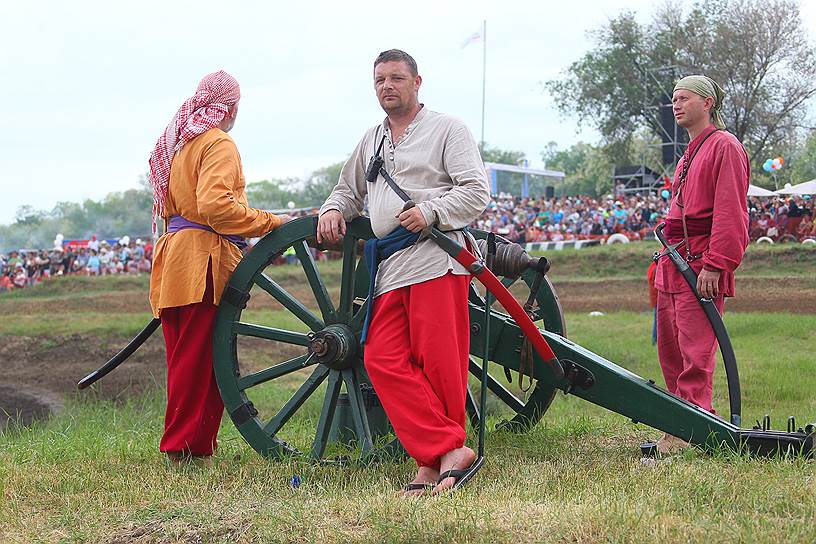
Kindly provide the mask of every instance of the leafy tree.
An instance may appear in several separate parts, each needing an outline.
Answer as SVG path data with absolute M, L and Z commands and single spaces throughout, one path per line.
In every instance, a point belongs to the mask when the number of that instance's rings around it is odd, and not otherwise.
M 309 179 L 304 183 L 303 194 L 304 205 L 309 206 L 320 206 L 326 199 L 338 181 L 345 161 L 340 161 L 321 168 L 313 172 Z
M 281 180 L 265 180 L 258 182 L 249 183 L 246 187 L 246 193 L 249 204 L 255 208 L 274 210 L 284 209 L 291 200 L 296 202 L 296 191 L 293 187 L 299 182 L 295 177 Z
M 787 172 L 789 175 L 786 181 L 795 184 L 811 180 L 816 178 L 816 131 L 810 133 L 804 141 L 790 156 L 786 158 L 785 167 L 782 171 L 783 173 Z
M 18 208 L 15 214 L 15 222 L 16 224 L 24 227 L 38 225 L 45 219 L 45 213 L 35 209 L 29 205 L 23 205 Z
M 481 149 L 481 153 L 483 161 L 504 164 L 509 164 L 518 166 L 522 164 L 525 158 L 525 153 L 521 151 L 505 150 L 485 144 Z
M 798 3 L 794 0 L 711 0 L 697 2 L 687 14 L 682 3 L 668 3 L 659 8 L 652 22 L 646 25 L 638 23 L 633 12 L 627 10 L 593 33 L 596 47 L 571 65 L 562 79 L 547 82 L 546 86 L 562 113 L 577 115 L 580 122 L 591 124 L 602 133 L 606 153 L 611 157 L 630 155 L 633 136 L 640 127 L 659 135 L 659 127 L 652 108 L 664 92 L 673 89 L 675 75 L 672 70 L 653 70 L 658 67 L 675 67 L 680 74 L 704 73 L 721 83 L 726 92 L 724 115 L 729 128 L 745 145 L 757 167 L 769 150 L 790 145 L 805 123 L 808 101 L 816 92 L 816 52 L 801 21 Z M 644 81 L 651 90 L 644 93 Z
M 558 185 L 557 195 L 578 194 L 588 194 L 594 196 L 610 190 L 612 185 L 612 179 L 613 165 L 601 147 L 581 142 L 575 144 L 567 149 L 559 150 L 555 142 L 550 142 L 542 153 L 542 157 L 548 168 L 560 170 L 567 174 L 564 182 Z
M 267 180 L 247 184 L 247 196 L 250 203 L 253 207 L 268 209 L 284 209 L 289 202 L 294 202 L 296 207 L 319 207 L 326 199 L 337 182 L 345 160 L 315 170 L 307 179 L 289 178 L 281 180 Z

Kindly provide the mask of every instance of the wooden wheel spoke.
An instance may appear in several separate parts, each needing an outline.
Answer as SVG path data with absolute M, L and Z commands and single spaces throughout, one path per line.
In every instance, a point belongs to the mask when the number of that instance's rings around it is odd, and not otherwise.
M 238 389 L 242 391 L 258 385 L 281 377 L 314 364 L 314 358 L 312 354 L 305 354 L 257 372 L 242 377 L 238 379 Z
M 312 330 L 316 331 L 324 329 L 324 322 L 315 315 L 298 300 L 289 293 L 273 280 L 263 273 L 257 273 L 254 279 L 256 284 L 278 301 L 288 310 Z
M 336 408 L 341 386 L 340 371 L 331 371 L 329 375 L 329 379 L 320 416 L 318 423 L 314 442 L 312 446 L 311 453 L 312 458 L 319 459 L 323 456 L 328 440 L 331 425 Z
M 309 341 L 305 333 L 289 331 L 250 323 L 240 322 L 236 322 L 233 329 L 236 334 L 282 342 L 293 345 L 308 346 Z
M 494 393 L 498 397 L 515 412 L 518 413 L 525 409 L 525 404 L 488 373 L 487 380 L 488 389 Z M 469 363 L 469 369 L 478 379 L 482 379 L 482 368 L 471 359 Z
M 339 320 L 347 323 L 352 317 L 357 258 L 356 254 L 357 238 L 347 234 L 343 240 L 342 270 L 340 296 L 338 314 Z
M 301 264 L 307 279 L 310 285 L 316 301 L 326 323 L 330 323 L 334 320 L 335 310 L 330 297 L 314 260 L 310 249 L 304 240 L 293 245 L 297 256 Z
M 316 369 L 272 419 L 264 426 L 264 430 L 269 436 L 274 436 L 292 416 L 314 392 L 324 380 L 329 373 L 329 368 L 320 364 Z
M 360 382 L 354 368 L 341 371 L 348 395 L 352 417 L 358 439 L 363 453 L 373 447 L 373 443 L 369 426 L 365 405 L 360 387 Z

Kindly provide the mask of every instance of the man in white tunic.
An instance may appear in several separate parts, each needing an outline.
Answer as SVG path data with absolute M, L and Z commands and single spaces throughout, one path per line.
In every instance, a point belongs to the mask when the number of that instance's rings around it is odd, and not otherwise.
M 382 260 L 377 271 L 370 322 L 365 333 L 365 366 L 401 444 L 417 462 L 418 472 L 404 492 L 419 495 L 430 488 L 434 494 L 451 488 L 476 458 L 472 449 L 464 446 L 469 345 L 468 290 L 470 273 L 428 239 L 420 236 L 418 240 Z M 382 241 L 400 233 L 418 233 L 432 224 L 464 245 L 466 236 L 460 231 L 480 215 L 490 198 L 488 181 L 476 142 L 465 125 L 455 118 L 427 109 L 417 100 L 421 81 L 414 58 L 399 49 L 382 52 L 374 62 L 375 92 L 387 118 L 367 131 L 344 166 L 339 181 L 320 211 L 317 236 L 319 241 L 337 242 L 345 233 L 345 224 L 361 214 L 366 195 L 373 232 Z M 380 174 L 373 183 L 366 181 L 366 168 L 374 155 L 382 156 L 384 169 L 417 205 L 403 212 L 404 202 Z

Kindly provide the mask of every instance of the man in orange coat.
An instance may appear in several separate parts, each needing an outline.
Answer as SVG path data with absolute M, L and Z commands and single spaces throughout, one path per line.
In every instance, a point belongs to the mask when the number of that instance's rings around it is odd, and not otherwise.
M 724 297 L 734 297 L 734 271 L 740 264 L 749 240 L 747 202 L 750 168 L 747 152 L 735 136 L 724 130 L 725 126 L 720 113 L 725 92 L 709 77 L 697 75 L 683 78 L 676 85 L 673 94 L 673 111 L 678 124 L 688 131 L 689 145 L 677 166 L 665 233 L 670 244 L 683 243 L 678 249 L 698 276 L 696 288 L 702 297 L 712 299 L 719 312 L 723 312 Z M 712 412 L 712 389 L 717 345 L 715 334 L 701 306 L 681 274 L 669 259 L 663 258 L 658 265 L 655 284 L 659 292 L 657 303 L 657 340 L 659 358 L 668 391 Z M 658 450 L 664 453 L 686 445 L 681 439 L 666 435 L 658 442 Z
M 168 371 L 168 397 L 165 418 L 165 430 L 159 447 L 171 460 L 178 461 L 196 457 L 207 458 L 214 453 L 223 407 L 213 372 L 212 333 L 217 307 L 225 285 L 242 256 L 243 238 L 264 235 L 287 221 L 290 217 L 248 207 L 240 158 L 235 143 L 227 133 L 233 126 L 237 115 L 240 92 L 237 80 L 222 70 L 203 77 L 194 96 L 185 101 L 159 139 L 150 158 L 150 180 L 154 190 L 154 215 L 164 218 L 167 232 L 156 243 L 150 287 L 150 302 L 154 316 L 161 318 L 165 340 Z

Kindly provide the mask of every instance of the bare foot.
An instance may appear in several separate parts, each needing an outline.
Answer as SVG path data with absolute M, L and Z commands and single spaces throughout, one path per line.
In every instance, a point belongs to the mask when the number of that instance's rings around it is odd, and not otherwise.
M 419 468 L 415 477 L 410 484 L 430 484 L 431 486 L 435 485 L 439 475 L 439 471 L 431 467 L 423 466 Z M 430 488 L 421 488 L 423 489 L 407 490 L 401 491 L 400 495 L 404 497 L 414 497 L 424 495 Z
M 456 469 L 466 469 L 470 467 L 476 459 L 476 455 L 474 451 L 468 447 L 464 447 L 452 450 L 442 456 L 440 463 L 440 473 Z M 456 484 L 456 479 L 452 476 L 446 478 L 437 484 L 430 494 L 435 495 L 450 489 Z
M 664 435 L 657 443 L 657 452 L 662 455 L 667 455 L 678 452 L 690 446 L 689 443 L 677 437 L 665 433 Z

